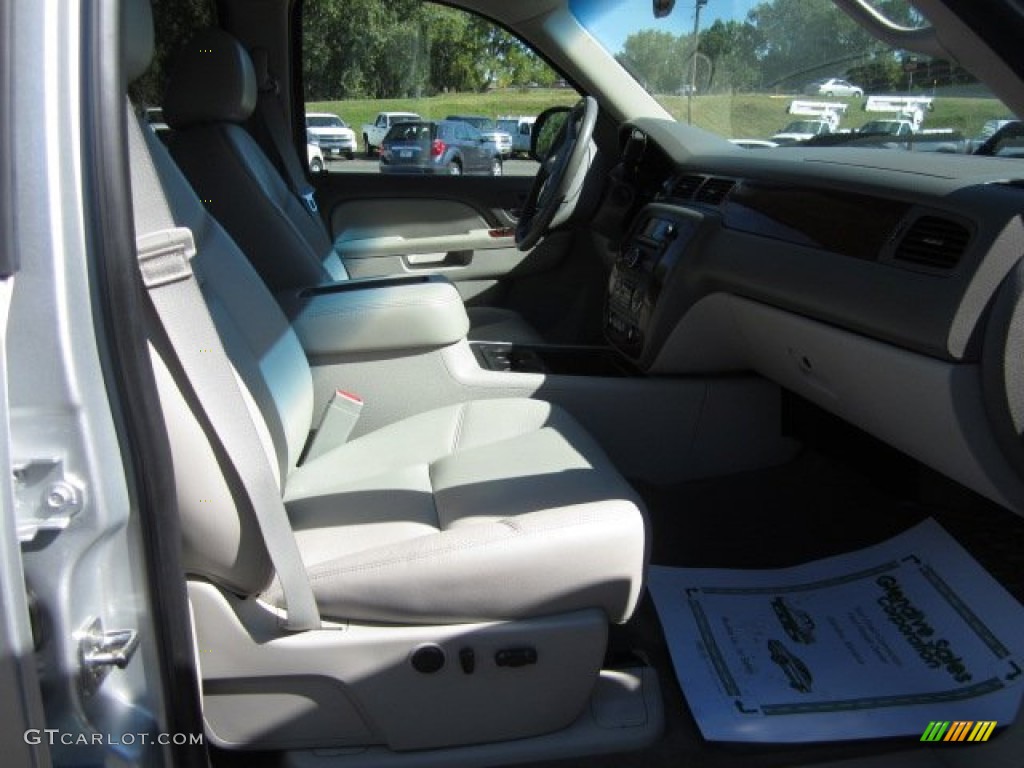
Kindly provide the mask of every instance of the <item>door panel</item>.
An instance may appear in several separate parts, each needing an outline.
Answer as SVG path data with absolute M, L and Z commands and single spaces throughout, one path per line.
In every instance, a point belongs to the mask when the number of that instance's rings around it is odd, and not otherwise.
M 534 280 L 549 286 L 561 279 L 556 272 L 569 251 L 564 239 L 552 239 L 542 248 L 526 254 L 516 251 L 510 229 L 532 186 L 535 162 L 510 158 L 499 177 L 490 176 L 494 145 L 482 141 L 481 125 L 495 131 L 499 117 L 539 114 L 545 107 L 575 103 L 580 97 L 524 40 L 472 11 L 428 1 L 395 4 L 386 0 L 367 0 L 350 14 L 336 14 L 334 0 L 306 0 L 300 4 L 304 62 L 294 62 L 294 83 L 300 87 L 306 111 L 336 113 L 360 135 L 386 112 L 414 112 L 438 124 L 446 133 L 437 135 L 461 158 L 463 176 L 382 174 L 371 156 L 328 164 L 328 173 L 316 177 L 317 198 L 350 274 L 357 277 L 439 272 L 450 278 L 468 301 L 503 306 L 532 314 L 535 292 L 525 285 Z M 464 117 L 447 121 L 448 114 Z M 578 289 L 569 283 L 566 293 Z
M 331 234 L 350 274 L 354 277 L 377 277 L 404 274 L 441 273 L 453 281 L 468 302 L 486 293 L 488 302 L 500 297 L 511 281 L 557 268 L 562 256 L 561 249 L 546 248 L 534 253 L 521 253 L 514 244 L 515 212 L 523 204 L 533 180 L 529 177 L 419 177 L 341 174 L 319 179 L 318 201 L 326 212 Z

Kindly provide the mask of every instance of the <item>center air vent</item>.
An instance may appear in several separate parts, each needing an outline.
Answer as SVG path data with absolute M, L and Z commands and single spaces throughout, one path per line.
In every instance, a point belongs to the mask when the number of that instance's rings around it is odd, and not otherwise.
M 935 216 L 923 216 L 914 221 L 895 249 L 892 259 L 935 269 L 950 270 L 956 266 L 966 249 L 970 236 L 970 231 L 960 223 Z
M 704 180 L 702 176 L 689 175 L 685 175 L 678 178 L 675 182 L 672 188 L 672 196 L 680 199 L 687 200 L 691 199 L 698 188 Z
M 695 197 L 696 201 L 712 205 L 720 205 L 735 185 L 735 181 L 729 179 L 717 178 L 709 178 L 698 190 Z

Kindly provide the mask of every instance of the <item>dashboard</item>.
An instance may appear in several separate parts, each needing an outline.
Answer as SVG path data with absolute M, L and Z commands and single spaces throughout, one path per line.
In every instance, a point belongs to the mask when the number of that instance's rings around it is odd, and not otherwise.
M 604 324 L 607 341 L 639 368 L 653 374 L 692 375 L 754 370 L 801 394 L 1003 504 L 1024 514 L 1024 354 L 1021 261 L 1024 250 L 1024 162 L 995 158 L 845 147 L 746 149 L 729 147 L 674 121 L 642 119 L 622 127 L 620 164 L 598 221 L 621 218 L 605 305 Z

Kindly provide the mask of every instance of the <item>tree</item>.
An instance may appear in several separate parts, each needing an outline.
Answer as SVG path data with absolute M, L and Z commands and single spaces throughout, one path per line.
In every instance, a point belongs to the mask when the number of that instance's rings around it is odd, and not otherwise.
M 708 57 L 712 63 L 711 88 L 717 91 L 748 91 L 760 86 L 760 69 L 756 54 L 762 46 L 760 34 L 756 27 L 748 22 L 727 21 L 716 20 L 711 26 L 700 34 L 700 51 Z
M 829 0 L 773 0 L 756 5 L 748 15 L 748 22 L 754 26 L 760 36 L 759 54 L 765 85 L 773 86 L 798 87 L 808 80 L 824 77 L 844 75 L 862 82 L 867 90 L 882 90 L 894 88 L 899 76 L 894 76 L 900 65 L 889 48 L 874 38 Z M 881 13 L 897 24 L 913 27 L 921 25 L 925 20 L 904 0 L 877 0 L 873 3 Z
M 882 93 L 895 91 L 899 89 L 903 74 L 900 60 L 891 53 L 887 55 L 880 55 L 868 62 L 850 67 L 846 72 L 847 78 L 861 86 L 866 93 Z
M 305 6 L 303 31 L 305 52 L 303 65 L 307 99 L 320 100 L 343 98 L 392 98 L 428 95 L 443 91 L 483 91 L 490 87 L 553 82 L 554 75 L 544 62 L 512 35 L 484 19 L 454 8 L 411 0 L 308 0 Z
M 429 80 L 429 63 L 424 41 L 422 4 L 415 0 L 390 0 L 386 3 L 375 0 L 311 0 L 305 4 L 303 16 L 303 37 L 304 43 L 303 74 L 307 98 L 316 100 L 340 98 L 379 98 L 413 95 L 424 88 Z
M 800 86 L 805 80 L 841 74 L 854 64 L 867 58 L 864 53 L 877 50 L 872 37 L 829 0 L 774 0 L 758 5 L 749 12 L 748 21 L 755 26 L 760 36 L 761 48 L 759 55 L 765 86 L 783 85 L 787 87 Z
M 689 66 L 693 52 L 692 37 L 687 35 L 676 36 L 669 32 L 660 30 L 646 29 L 627 36 L 622 50 L 617 59 L 652 93 L 676 93 L 689 83 L 690 71 Z
M 463 13 L 443 6 L 429 6 L 426 12 L 427 29 L 429 34 L 430 84 L 432 92 L 474 90 L 476 83 L 475 60 L 464 44 L 469 32 L 468 28 L 469 18 Z

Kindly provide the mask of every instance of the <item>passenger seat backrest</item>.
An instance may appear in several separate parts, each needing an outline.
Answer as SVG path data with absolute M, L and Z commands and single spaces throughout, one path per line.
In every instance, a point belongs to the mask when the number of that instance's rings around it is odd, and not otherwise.
M 270 288 L 275 291 L 297 288 L 348 277 L 321 220 L 305 208 L 260 147 L 243 126 L 256 108 L 258 95 L 256 76 L 250 55 L 233 36 L 219 29 L 207 29 L 197 34 L 176 55 L 164 101 L 164 117 L 172 130 L 168 142 L 172 155 L 207 208 L 222 223 Z

